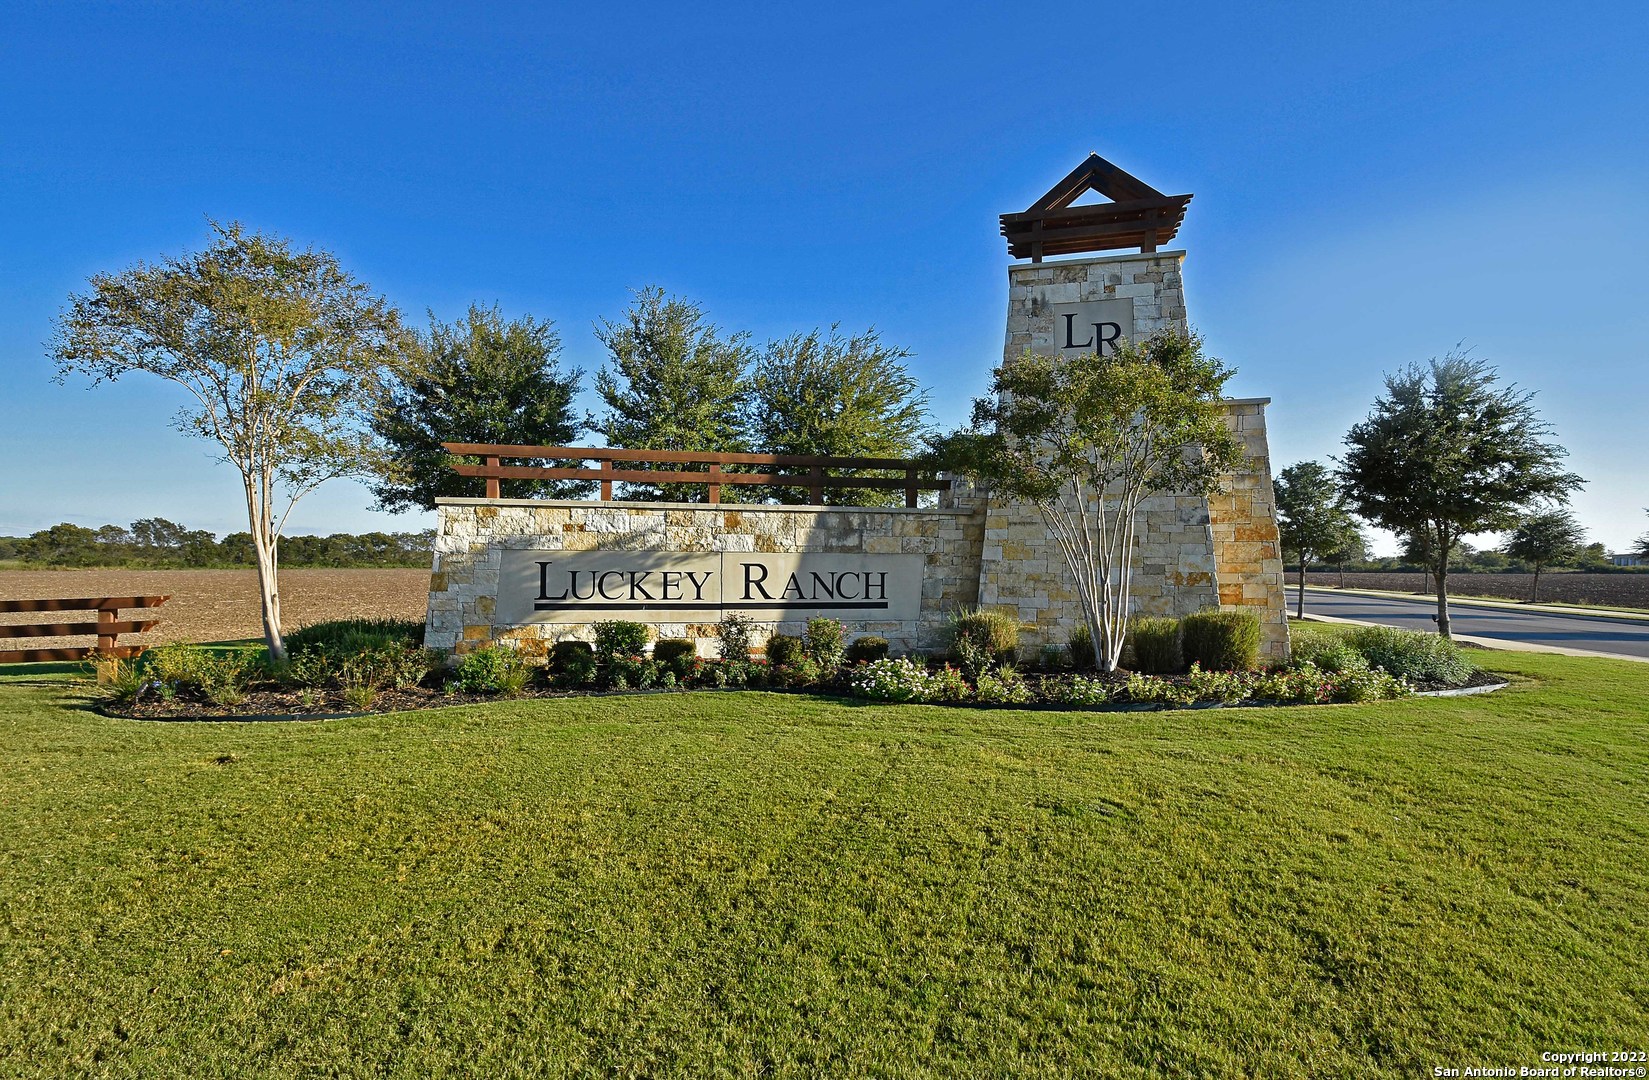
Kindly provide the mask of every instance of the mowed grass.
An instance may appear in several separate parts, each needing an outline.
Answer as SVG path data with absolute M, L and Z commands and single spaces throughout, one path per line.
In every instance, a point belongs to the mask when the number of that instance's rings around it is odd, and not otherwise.
M 1341 707 L 1087 714 L 871 706 L 752 692 L 512 703 L 319 723 L 217 725 L 122 722 L 87 712 L 71 687 L 37 678 L 0 684 L 0 1073 L 22 1075 L 1429 1076 L 1432 1065 L 1537 1064 L 1542 1050 L 1645 1048 L 1649 1030 L 1649 665 L 1548 656 L 1490 654 L 1517 684 L 1494 695 Z

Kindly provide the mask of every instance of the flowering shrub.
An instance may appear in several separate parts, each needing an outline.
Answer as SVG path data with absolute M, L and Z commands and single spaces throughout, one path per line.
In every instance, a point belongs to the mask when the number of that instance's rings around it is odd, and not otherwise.
M 930 676 L 925 666 L 906 658 L 876 660 L 854 670 L 850 678 L 850 685 L 857 695 L 879 701 L 898 702 L 925 701 L 929 692 Z
M 845 624 L 839 620 L 827 617 L 817 617 L 808 620 L 804 643 L 804 650 L 808 658 L 825 670 L 835 669 L 843 662 L 847 630 Z
M 1109 704 L 1112 699 L 1112 684 L 1100 679 L 1076 675 L 1067 680 L 1045 685 L 1045 691 L 1053 703 L 1077 707 L 1094 707 Z

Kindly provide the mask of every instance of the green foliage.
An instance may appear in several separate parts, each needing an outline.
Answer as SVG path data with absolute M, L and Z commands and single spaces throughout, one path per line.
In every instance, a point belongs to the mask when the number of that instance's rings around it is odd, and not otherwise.
M 765 452 L 781 454 L 897 458 L 910 456 L 920 444 L 926 412 L 925 396 L 902 363 L 910 353 L 883 344 L 874 330 L 843 338 L 834 324 L 826 337 L 817 329 L 769 343 L 755 364 L 751 380 L 750 424 L 752 441 Z M 826 501 L 844 505 L 902 505 L 903 494 L 896 490 L 832 488 L 825 491 Z M 778 486 L 767 493 L 780 502 L 799 503 L 809 500 L 806 490 Z
M 1133 671 L 1149 674 L 1167 674 L 1183 669 L 1180 620 L 1170 617 L 1136 616 L 1128 624 L 1127 652 Z
M 771 684 L 782 688 L 793 689 L 803 689 L 815 686 L 820 682 L 824 672 L 818 663 L 798 651 L 793 658 L 782 664 L 775 661 L 769 671 Z
M 851 665 L 869 663 L 887 658 L 889 651 L 889 642 L 880 636 L 866 635 L 855 639 L 847 645 L 844 655 L 845 662 Z
M 1498 375 L 1487 363 L 1453 354 L 1424 366 L 1414 365 L 1385 379 L 1386 394 L 1376 401 L 1370 416 L 1350 429 L 1339 475 L 1353 509 L 1372 522 L 1419 542 L 1434 577 L 1439 604 L 1439 633 L 1448 637 L 1447 573 L 1451 552 L 1465 535 L 1510 528 L 1530 505 L 1541 500 L 1564 500 L 1585 481 L 1560 467 L 1567 450 L 1548 439 L 1552 431 L 1532 407 L 1532 392 L 1497 387 Z
M 134 522 L 130 529 L 108 524 L 94 530 L 63 523 L 10 542 L 12 556 L 33 567 L 112 567 L 154 569 L 183 568 L 248 567 L 257 565 L 250 533 L 227 534 L 221 541 L 208 530 L 192 530 L 158 517 Z M 279 553 L 281 567 L 428 567 L 433 529 L 416 532 L 281 536 Z
M 119 708 L 130 708 L 139 702 L 149 682 L 137 661 L 116 659 L 107 661 L 95 661 L 97 692 L 100 700 L 109 705 Z
M 1251 611 L 1210 611 L 1195 612 L 1181 620 L 1181 647 L 1184 660 L 1210 671 L 1245 671 L 1257 667 L 1261 632 L 1260 619 Z
M 970 611 L 952 612 L 947 629 L 951 659 L 957 661 L 969 678 L 976 678 L 980 672 L 996 667 L 1012 665 L 1016 661 L 1020 629 L 1019 619 L 1004 612 L 977 609 Z
M 373 427 L 391 450 L 386 473 L 371 484 L 381 510 L 433 509 L 438 497 L 475 497 L 479 481 L 457 475 L 450 467 L 441 442 L 563 446 L 572 444 L 584 429 L 572 406 L 579 389 L 580 373 L 560 370 L 561 341 L 552 324 L 528 316 L 506 321 L 497 309 L 471 305 L 464 319 L 448 325 L 432 318 L 429 331 L 420 341 L 415 366 L 402 375 Z M 524 498 L 568 498 L 587 494 L 593 486 L 589 482 L 506 479 L 500 482 L 504 496 Z
M 156 689 L 169 696 L 173 694 L 198 695 L 210 703 L 229 706 L 241 703 L 253 682 L 266 674 L 262 656 L 248 649 L 214 650 L 182 643 L 170 643 L 144 653 L 142 660 L 142 669 L 146 680 L 160 684 Z
M 655 661 L 672 674 L 676 680 L 684 680 L 690 673 L 697 655 L 697 642 L 690 638 L 666 638 L 658 641 L 654 646 L 652 655 Z
M 588 642 L 573 640 L 556 641 L 551 647 L 548 659 L 548 669 L 556 685 L 564 688 L 575 689 L 593 684 L 596 677 L 597 665 L 593 646 Z
M 850 679 L 850 685 L 855 694 L 872 700 L 888 702 L 919 702 L 927 700 L 930 680 L 926 665 L 907 658 L 873 660 L 855 670 Z
M 1363 540 L 1355 521 L 1343 505 L 1343 499 L 1332 474 L 1317 461 L 1305 461 L 1285 468 L 1274 481 L 1280 543 L 1285 557 L 1291 552 L 1300 564 L 1298 614 L 1303 617 L 1306 573 L 1312 561 L 1331 552 L 1343 555 Z
M 596 378 L 596 387 L 606 407 L 605 415 L 591 423 L 613 447 L 680 451 L 735 452 L 745 449 L 744 422 L 747 387 L 745 371 L 754 353 L 744 333 L 724 338 L 696 303 L 667 296 L 658 287 L 637 291 L 632 306 L 617 322 L 604 322 L 595 333 L 610 355 Z M 699 502 L 708 497 L 703 484 L 625 485 L 625 497 Z M 735 497 L 738 488 L 723 488 L 723 500 Z
M 1044 692 L 1051 703 L 1077 708 L 1089 708 L 1107 705 L 1111 702 L 1114 685 L 1102 679 L 1074 675 L 1067 679 L 1060 679 L 1044 685 Z
M 769 662 L 775 665 L 791 664 L 804 656 L 803 640 L 796 636 L 781 634 L 773 634 L 768 639 L 765 646 L 765 654 Z
M 1529 564 L 1534 572 L 1530 601 L 1538 600 L 1539 574 L 1545 567 L 1570 561 L 1578 557 L 1586 542 L 1584 529 L 1570 512 L 1558 508 L 1524 517 L 1515 527 L 1503 547 L 1505 554 Z
M 394 646 L 422 647 L 426 625 L 420 620 L 377 619 L 348 619 L 309 624 L 285 636 L 288 648 L 294 652 L 311 647 L 319 647 L 340 656 L 364 650 Z
M 495 646 L 486 646 L 465 654 L 458 663 L 451 686 L 464 693 L 481 694 L 485 693 L 509 695 L 519 693 L 530 683 L 533 675 L 532 665 L 513 649 Z
M 1291 657 L 1294 664 L 1310 663 L 1320 670 L 1336 674 L 1366 672 L 1370 666 L 1366 658 L 1349 644 L 1342 635 L 1327 633 L 1299 626 L 1291 632 Z
M 368 683 L 346 685 L 341 693 L 347 703 L 355 710 L 362 711 L 370 709 L 376 701 L 379 691 L 377 687 Z
M 724 660 L 744 663 L 749 660 L 753 630 L 753 622 L 749 617 L 736 613 L 729 613 L 718 622 L 716 632 L 720 657 Z
M 1439 635 L 1412 632 L 1390 627 L 1368 626 L 1355 629 L 1345 635 L 1345 643 L 1360 653 L 1369 663 L 1400 679 L 1451 686 L 1466 683 L 1477 669 L 1452 641 Z
M 1032 692 L 1022 676 L 1010 666 L 994 672 L 987 670 L 980 673 L 975 682 L 974 699 L 982 703 L 1005 704 L 1027 703 L 1032 700 Z
M 1035 504 L 1062 551 L 1105 670 L 1114 670 L 1123 649 L 1134 553 L 1129 540 L 1142 501 L 1165 492 L 1211 494 L 1244 459 L 1240 443 L 1224 421 L 1223 389 L 1233 372 L 1218 360 L 1204 355 L 1200 338 L 1164 332 L 1108 355 L 1075 362 L 1027 354 L 994 370 L 990 397 L 975 402 L 971 426 L 935 442 L 936 455 L 951 470 L 989 486 L 998 495 Z
M 139 371 L 179 384 L 189 392 L 175 422 L 181 431 L 214 441 L 244 481 L 249 525 L 259 563 L 265 634 L 272 660 L 283 661 L 275 554 L 280 527 L 292 505 L 329 478 L 377 474 L 385 457 L 369 433 L 370 420 L 383 398 L 387 379 L 406 365 L 411 340 L 393 306 L 350 276 L 330 253 L 312 249 L 295 251 L 288 240 L 212 223 L 215 240 L 208 250 L 91 278 L 91 291 L 73 296 L 59 318 L 52 348 L 60 379 L 81 374 L 97 385 Z
M 826 670 L 832 670 L 840 666 L 844 657 L 847 630 L 845 624 L 840 620 L 828 617 L 817 617 L 808 619 L 804 639 L 804 650 L 809 658 Z
M 1086 622 L 1075 625 L 1070 634 L 1067 647 L 1072 667 L 1078 671 L 1094 671 L 1098 664 L 1094 649 L 1094 637 Z
M 624 657 L 638 657 L 644 654 L 652 632 L 649 625 L 633 621 L 613 620 L 593 623 L 594 651 L 598 663 L 604 666 Z

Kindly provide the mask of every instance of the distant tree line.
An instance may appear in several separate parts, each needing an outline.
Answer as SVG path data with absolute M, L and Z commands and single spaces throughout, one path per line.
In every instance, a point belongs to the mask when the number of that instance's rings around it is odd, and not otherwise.
M 160 517 L 133 522 L 129 528 L 113 525 L 90 528 L 63 522 L 25 537 L 0 537 L 0 561 L 18 562 L 30 567 L 71 568 L 99 567 L 144 569 L 233 568 L 256 566 L 256 554 L 251 534 L 240 531 L 220 538 L 208 531 L 190 529 Z M 413 532 L 283 536 L 279 541 L 279 564 L 288 568 L 321 567 L 347 568 L 428 567 L 433 530 Z

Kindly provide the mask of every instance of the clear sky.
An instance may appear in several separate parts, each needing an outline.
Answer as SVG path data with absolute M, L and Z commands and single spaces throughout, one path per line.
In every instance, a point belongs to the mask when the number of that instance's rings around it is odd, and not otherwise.
M 0 5 L 0 535 L 25 533 L 64 520 L 93 525 L 159 515 L 222 533 L 246 527 L 233 474 L 167 424 L 181 393 L 142 376 L 93 390 L 53 384 L 43 344 L 63 303 L 92 273 L 205 246 L 208 218 L 239 221 L 326 248 L 411 315 L 457 316 L 473 300 L 557 322 L 569 363 L 593 372 L 603 359 L 591 325 L 624 309 L 630 290 L 653 283 L 702 302 L 718 324 L 768 337 L 838 321 L 910 348 L 940 425 L 958 423 L 1001 355 L 1008 261 L 995 215 L 1024 208 L 1093 150 L 1168 193 L 1196 193 L 1182 233 L 1190 320 L 1238 371 L 1234 394 L 1270 397 L 1273 465 L 1332 455 L 1381 390 L 1381 373 L 1465 345 L 1529 389 L 1589 485 L 1573 504 L 1594 538 L 1620 550 L 1649 526 L 1642 420 L 1649 405 L 1649 5 L 1617 4 L 873 4 L 357 4 L 11 3 Z M 424 517 L 371 514 L 363 488 L 336 482 L 299 507 L 291 532 L 423 528 Z

